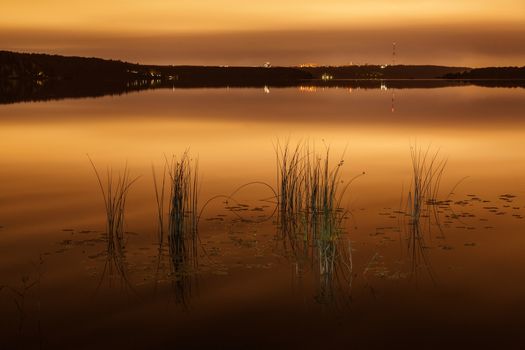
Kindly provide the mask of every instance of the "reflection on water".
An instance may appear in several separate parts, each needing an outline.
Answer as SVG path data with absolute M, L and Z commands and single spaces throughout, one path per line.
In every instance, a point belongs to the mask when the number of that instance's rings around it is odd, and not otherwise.
M 44 269 L 44 259 L 40 256 L 37 262 L 31 262 L 29 270 L 25 268 L 18 281 L 10 285 L 0 285 L 0 298 L 5 297 L 13 302 L 2 309 L 11 317 L 11 325 L 5 334 L 9 334 L 9 338 L 14 336 L 13 346 L 22 348 L 27 346 L 42 347 L 44 343 L 44 336 L 42 326 L 41 285 Z
M 0 104 L 9 104 L 13 103 L 55 100 L 71 98 L 82 98 L 121 95 L 135 92 L 158 89 L 169 89 L 173 91 L 181 89 L 195 89 L 216 88 L 220 89 L 241 88 L 249 88 L 262 89 L 262 93 L 269 94 L 271 88 L 288 88 L 295 87 L 302 92 L 313 92 L 333 88 L 345 89 L 349 91 L 364 89 L 378 89 L 384 91 L 398 89 L 430 89 L 450 87 L 478 86 L 487 87 L 525 88 L 524 80 L 462 80 L 440 79 L 396 79 L 392 80 L 374 79 L 332 79 L 328 75 L 329 79 L 313 80 L 308 81 L 308 85 L 298 85 L 294 81 L 286 82 L 271 83 L 241 82 L 227 84 L 223 82 L 182 81 L 172 80 L 147 79 L 128 81 L 107 81 L 102 84 L 96 81 L 52 80 L 21 81 L 15 80 L 8 80 L 0 82 Z
M 493 321 L 504 316 L 514 327 L 523 325 L 519 319 L 508 315 L 508 307 L 519 308 L 525 288 L 521 277 L 524 260 L 522 229 L 525 168 L 522 90 L 458 87 L 428 90 L 395 88 L 395 113 L 391 86 L 386 82 L 386 90 L 317 89 L 315 94 L 301 93 L 311 88 L 273 89 L 268 95 L 252 89 L 206 90 L 156 90 L 123 97 L 0 106 L 0 162 L 0 287 L 0 331 L 6 344 L 14 344 L 31 332 L 36 342 L 36 320 L 41 320 L 44 343 L 58 349 L 85 338 L 87 347 L 130 342 L 118 329 L 141 329 L 133 339 L 134 346 L 162 345 L 175 333 L 181 345 L 207 345 L 218 339 L 232 340 L 231 329 L 242 330 L 234 342 L 247 345 L 264 329 L 277 344 L 285 346 L 300 340 L 317 345 L 314 335 L 330 335 L 335 344 L 365 344 L 372 331 L 386 339 L 405 337 L 424 320 L 425 330 L 417 331 L 424 340 L 439 335 L 450 341 L 455 328 L 472 335 L 482 332 L 510 340 L 515 334 Z M 98 182 L 85 156 L 88 152 L 98 164 L 130 164 L 119 172 L 98 172 Z M 24 266 L 42 255 L 46 269 L 34 286 Z M 21 295 L 25 295 L 24 334 L 19 334 Z M 96 339 L 88 337 L 102 327 L 109 327 L 115 331 Z M 66 324 L 69 319 L 79 320 L 79 327 Z M 203 328 L 210 332 L 210 339 L 202 339 Z M 172 152 L 180 156 L 173 158 L 161 157 Z M 121 298 L 132 290 L 134 298 Z M 155 341 L 146 335 L 157 331 Z M 130 174 L 142 176 L 136 183 Z M 284 328 L 290 336 L 281 337 Z

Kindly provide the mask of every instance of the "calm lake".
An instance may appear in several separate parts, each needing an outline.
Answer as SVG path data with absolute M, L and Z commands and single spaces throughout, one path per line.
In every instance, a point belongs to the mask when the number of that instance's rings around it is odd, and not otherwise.
M 153 345 L 172 348 L 364 348 L 409 345 L 448 347 L 523 344 L 525 279 L 525 89 L 464 86 L 435 88 L 391 89 L 384 85 L 381 89 L 360 89 L 307 87 L 251 89 L 159 89 L 117 96 L 0 105 L 0 349 L 32 348 L 146 348 Z M 291 149 L 308 143 L 311 156 L 324 158 L 329 147 L 330 170 L 344 157 L 339 180 L 347 188 L 340 201 L 340 233 L 327 243 L 302 240 L 309 220 L 298 222 L 292 237 L 283 227 L 278 201 L 277 155 L 287 143 Z M 153 167 L 158 185 L 165 165 L 175 156 L 177 160 L 188 150 L 193 165 L 198 161 L 198 237 L 193 261 L 174 264 L 171 249 L 159 246 L 159 226 Z M 125 225 L 117 252 L 109 246 L 104 201 L 90 157 L 106 184 L 106 169 L 111 169 L 115 178 L 127 168 L 132 180 L 125 207 Z M 425 203 L 417 226 L 409 215 L 414 193 L 411 151 L 419 150 L 444 165 L 434 203 Z

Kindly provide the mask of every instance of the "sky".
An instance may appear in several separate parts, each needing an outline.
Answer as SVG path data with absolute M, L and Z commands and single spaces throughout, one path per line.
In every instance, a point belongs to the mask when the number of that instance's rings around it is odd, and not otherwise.
M 232 0 L 0 0 L 0 49 L 5 50 L 102 57 L 151 64 L 258 65 L 268 61 L 275 65 L 293 65 L 305 63 L 330 64 L 392 63 L 392 42 L 396 42 L 396 64 L 439 64 L 477 67 L 491 65 L 525 65 L 525 0 L 312 0 L 308 1 L 288 0 L 270 0 L 262 1 Z

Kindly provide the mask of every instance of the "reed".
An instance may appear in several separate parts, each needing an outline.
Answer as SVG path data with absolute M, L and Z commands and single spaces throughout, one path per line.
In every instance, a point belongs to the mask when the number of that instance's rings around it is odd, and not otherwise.
M 424 149 L 416 145 L 410 148 L 412 168 L 412 181 L 410 189 L 408 193 L 407 208 L 406 212 L 410 220 L 408 224 L 407 248 L 411 263 L 411 274 L 417 281 L 419 269 L 422 267 L 426 270 L 431 280 L 435 283 L 436 277 L 432 267 L 426 244 L 425 233 L 430 235 L 432 223 L 441 229 L 439 214 L 437 210 L 437 206 L 448 204 L 448 201 L 439 199 L 439 191 L 447 163 L 446 159 L 440 158 L 439 151 L 431 152 L 430 146 Z M 429 218 L 423 223 L 421 217 Z
M 343 157 L 340 159 L 336 166 L 331 167 L 329 162 L 330 150 L 328 147 L 323 158 L 314 155 L 307 163 L 306 180 L 305 178 L 307 204 L 306 209 L 312 223 L 313 236 L 322 239 L 332 239 L 340 233 L 341 229 L 341 222 L 345 214 L 345 212 L 341 206 L 342 199 L 350 183 L 340 188 L 340 186 L 343 182 L 340 177 L 340 170 L 344 163 Z
M 173 157 L 166 161 L 161 178 L 159 182 L 153 168 L 154 185 L 157 208 L 159 247 L 159 265 L 164 245 L 167 236 L 168 253 L 177 300 L 184 304 L 191 293 L 191 280 L 190 276 L 198 266 L 198 193 L 199 189 L 198 174 L 198 161 L 191 159 L 189 151 L 185 151 L 180 158 Z
M 304 178 L 305 164 L 303 156 L 303 145 L 299 142 L 292 150 L 288 140 L 285 144 L 281 144 L 279 140 L 275 147 L 277 166 L 277 184 L 278 205 L 280 212 L 289 213 L 299 212 L 303 210 L 304 201 L 303 192 L 305 186 L 303 182 Z
M 446 159 L 440 159 L 438 150 L 431 155 L 429 145 L 426 150 L 416 145 L 411 148 L 412 176 L 412 182 L 407 202 L 410 216 L 413 224 L 418 223 L 425 205 L 429 206 L 441 203 L 438 199 L 439 191 L 441 182 L 447 162 Z
M 139 178 L 130 178 L 130 173 L 126 164 L 122 173 L 114 173 L 111 168 L 107 168 L 105 176 L 102 177 L 91 158 L 87 156 L 95 173 L 103 199 L 106 217 L 106 230 L 105 234 L 106 242 L 106 256 L 107 258 L 102 277 L 108 272 L 112 276 L 114 271 L 129 285 L 126 272 L 125 259 L 125 216 L 127 197 L 132 186 Z
M 335 294 L 348 296 L 352 281 L 352 262 L 350 242 L 344 235 L 345 231 L 343 222 L 347 212 L 341 205 L 343 198 L 351 183 L 364 173 L 357 176 L 346 183 L 341 179 L 341 170 L 344 164 L 344 153 L 334 166 L 331 162 L 330 148 L 326 147 L 323 154 L 315 153 L 315 146 L 307 142 L 300 142 L 292 146 L 289 141 L 282 143 L 278 141 L 275 147 L 277 170 L 278 225 L 283 244 L 295 263 L 297 272 L 301 274 L 308 264 L 313 268 L 319 284 L 316 299 L 321 303 L 333 303 L 336 299 Z
M 330 239 L 339 234 L 341 229 L 341 222 L 346 213 L 340 204 L 349 186 L 359 175 L 345 184 L 341 177 L 341 169 L 344 164 L 344 153 L 334 167 L 330 161 L 330 148 L 326 147 L 324 154 L 318 155 L 315 151 L 315 147 L 307 142 L 300 142 L 292 147 L 288 141 L 282 144 L 278 141 L 275 147 L 277 166 L 277 191 L 280 225 L 287 230 L 296 230 L 298 224 L 303 226 L 303 240 L 320 239 Z
M 192 266 L 197 264 L 197 219 L 198 211 L 197 207 L 198 203 L 198 161 L 193 166 L 187 151 L 182 156 L 179 161 L 173 158 L 168 171 L 171 182 L 171 186 L 169 206 L 168 239 L 172 259 L 177 262 L 187 259 L 192 262 Z

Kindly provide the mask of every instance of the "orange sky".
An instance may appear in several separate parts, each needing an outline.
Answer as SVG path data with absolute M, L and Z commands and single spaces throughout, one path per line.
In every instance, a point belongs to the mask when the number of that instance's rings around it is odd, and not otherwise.
M 271 61 L 275 64 L 297 64 L 309 61 L 332 64 L 385 62 L 389 60 L 391 41 L 398 41 L 400 63 L 436 63 L 478 66 L 491 64 L 510 65 L 524 65 L 525 51 L 521 43 L 525 33 L 525 0 L 360 0 L 263 1 L 229 0 L 93 0 L 89 1 L 69 0 L 1 0 L 0 49 L 100 56 L 148 63 L 259 64 L 263 61 Z

